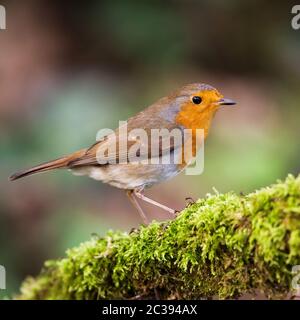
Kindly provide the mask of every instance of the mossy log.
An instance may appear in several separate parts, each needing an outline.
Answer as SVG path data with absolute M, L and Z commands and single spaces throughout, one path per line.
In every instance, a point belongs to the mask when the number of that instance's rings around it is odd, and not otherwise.
M 154 292 L 164 299 L 185 299 L 236 298 L 242 295 L 260 292 L 269 298 L 284 298 L 291 292 L 292 266 L 300 264 L 300 175 L 297 179 L 290 175 L 286 180 L 247 195 L 237 195 L 233 193 L 209 195 L 184 209 L 174 220 L 165 222 L 153 222 L 148 226 L 143 226 L 129 234 L 122 232 L 110 232 L 103 238 L 95 237 L 76 248 L 68 250 L 66 258 L 46 262 L 43 271 L 35 278 L 28 277 L 22 285 L 20 294 L 17 299 L 146 299 L 156 298 Z

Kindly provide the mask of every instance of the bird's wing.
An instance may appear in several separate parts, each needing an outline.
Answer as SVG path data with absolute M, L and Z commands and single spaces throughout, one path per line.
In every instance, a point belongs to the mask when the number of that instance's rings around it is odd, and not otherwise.
M 142 117 L 138 115 L 137 116 L 128 120 L 127 125 L 127 131 L 122 131 L 120 126 L 113 134 L 106 135 L 102 140 L 97 142 L 87 149 L 85 153 L 79 157 L 71 160 L 67 167 L 73 168 L 78 166 L 103 165 L 110 163 L 117 163 L 130 161 L 141 161 L 147 159 L 160 157 L 168 153 L 170 153 L 182 145 L 182 134 L 179 139 L 167 134 L 173 129 L 177 129 L 177 133 L 182 132 L 182 130 L 175 125 L 163 119 L 157 120 L 157 116 L 153 119 L 142 119 Z M 161 131 L 153 134 L 152 129 L 167 129 L 170 131 Z M 143 129 L 144 134 L 140 135 L 140 131 L 136 129 Z

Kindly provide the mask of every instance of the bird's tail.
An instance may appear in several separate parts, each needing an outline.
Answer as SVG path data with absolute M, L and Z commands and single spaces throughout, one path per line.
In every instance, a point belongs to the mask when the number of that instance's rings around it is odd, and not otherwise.
M 64 168 L 68 168 L 68 164 L 73 160 L 82 155 L 85 151 L 85 149 L 78 151 L 70 155 L 66 156 L 50 161 L 40 164 L 31 168 L 20 171 L 13 174 L 9 177 L 9 181 L 13 181 L 29 175 L 40 173 L 55 169 Z

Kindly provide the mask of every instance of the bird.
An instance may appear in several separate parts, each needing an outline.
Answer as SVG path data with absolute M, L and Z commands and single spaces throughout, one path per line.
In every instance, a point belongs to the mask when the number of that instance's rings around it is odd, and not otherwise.
M 205 142 L 196 140 L 196 133 L 197 129 L 203 130 L 204 141 L 208 135 L 214 116 L 221 106 L 231 106 L 237 103 L 232 100 L 224 97 L 217 89 L 210 85 L 202 83 L 191 83 L 183 86 L 149 106 L 126 121 L 126 130 L 122 124 L 112 132 L 104 136 L 89 147 L 51 161 L 46 162 L 15 173 L 10 176 L 9 180 L 13 181 L 23 177 L 56 169 L 70 169 L 74 175 L 85 175 L 126 191 L 130 201 L 137 210 L 145 224 L 149 224 L 149 219 L 138 200 L 144 201 L 165 210 L 173 216 L 176 216 L 177 211 L 146 196 L 145 190 L 156 184 L 174 177 L 185 169 L 195 157 L 199 146 Z M 164 144 L 164 137 L 151 135 L 153 129 L 183 132 L 185 129 L 190 130 L 190 135 L 179 140 L 180 142 L 170 139 L 168 144 Z M 150 134 L 151 138 L 142 142 L 139 136 L 129 134 L 138 129 L 143 130 L 146 134 Z M 192 150 L 186 158 L 183 152 L 185 145 L 189 145 Z M 161 161 L 169 154 L 171 160 L 167 162 Z M 128 161 L 128 159 L 138 157 L 139 161 Z M 125 142 L 126 148 L 117 148 Z M 156 146 L 156 153 L 149 147 Z M 139 149 L 134 146 L 140 141 Z M 182 162 L 177 161 L 181 156 Z M 148 161 L 154 159 L 154 162 Z

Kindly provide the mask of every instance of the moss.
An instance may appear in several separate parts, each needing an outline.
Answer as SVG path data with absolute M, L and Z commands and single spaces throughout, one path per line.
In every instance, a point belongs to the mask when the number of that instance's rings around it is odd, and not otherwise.
M 189 206 L 179 214 L 175 220 L 161 223 L 155 222 L 130 234 L 110 231 L 104 239 L 95 237 L 76 248 L 68 250 L 65 259 L 46 262 L 43 271 L 35 278 L 27 278 L 21 288 L 20 299 L 127 299 L 139 296 L 146 299 L 154 297 L 154 288 L 162 298 L 194 299 L 215 297 L 222 298 L 235 298 L 243 294 L 260 291 L 270 298 L 280 298 L 289 294 L 292 275 L 292 266 L 300 264 L 300 175 L 297 179 L 290 175 L 286 180 L 246 196 L 238 195 L 233 193 L 210 195 Z

